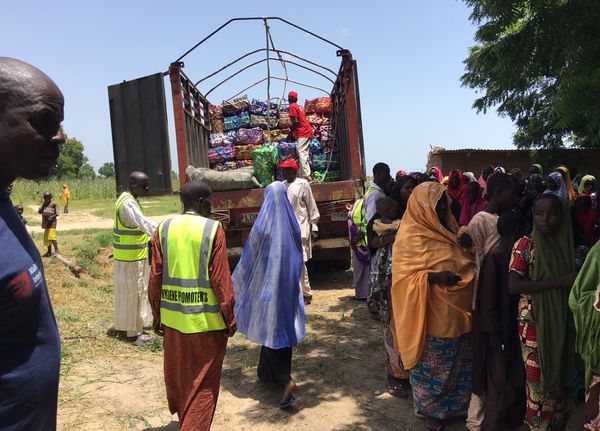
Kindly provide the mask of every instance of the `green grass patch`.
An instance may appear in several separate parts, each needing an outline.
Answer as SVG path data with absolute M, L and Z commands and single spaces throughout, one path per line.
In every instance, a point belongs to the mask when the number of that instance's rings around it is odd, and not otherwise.
M 110 230 L 102 229 L 92 230 L 94 229 L 81 230 L 82 236 L 82 241 L 74 247 L 74 254 L 77 260 L 77 264 L 85 271 L 94 277 L 102 277 L 102 272 L 98 265 L 96 260 L 99 248 L 108 247 L 112 242 L 112 233 Z

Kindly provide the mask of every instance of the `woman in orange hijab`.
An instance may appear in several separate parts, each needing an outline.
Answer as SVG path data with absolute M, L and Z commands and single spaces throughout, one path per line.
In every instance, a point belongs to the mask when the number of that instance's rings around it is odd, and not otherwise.
M 569 169 L 564 166 L 560 166 L 555 169 L 562 175 L 564 180 L 569 196 L 571 207 L 573 207 L 575 203 L 576 198 L 576 194 L 573 185 Z
M 471 329 L 471 306 L 475 268 L 473 258 L 464 251 L 457 239 L 458 224 L 450 211 L 451 200 L 444 186 L 433 182 L 426 182 L 416 187 L 408 202 L 408 206 L 394 244 L 392 255 L 392 283 L 391 294 L 398 349 L 405 369 L 411 369 L 411 379 L 415 409 L 428 419 L 428 429 L 443 430 L 443 420 L 466 416 L 471 393 L 471 375 L 472 361 L 470 333 Z

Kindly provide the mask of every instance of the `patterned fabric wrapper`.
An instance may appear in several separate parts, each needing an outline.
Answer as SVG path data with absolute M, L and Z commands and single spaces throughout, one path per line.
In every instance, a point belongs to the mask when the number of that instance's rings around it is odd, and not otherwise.
M 312 99 L 305 101 L 304 110 L 307 113 L 328 113 L 333 111 L 333 105 L 332 101 L 330 97 L 322 97 L 324 98 Z
M 291 128 L 292 125 L 291 120 L 288 113 L 279 113 L 279 117 L 278 126 L 281 129 L 287 129 Z
M 235 130 L 241 127 L 246 127 L 250 125 L 250 117 L 247 112 L 243 112 L 239 115 L 235 115 L 228 117 L 224 117 L 224 129 L 228 131 Z
M 276 103 L 267 104 L 267 102 L 257 99 L 252 99 L 249 110 L 251 114 L 258 115 L 267 116 L 267 110 L 270 117 L 276 117 L 278 113 L 278 107 Z
M 259 127 L 263 129 L 276 129 L 278 121 L 276 116 L 274 117 L 270 117 L 267 122 L 267 117 L 258 115 L 250 115 L 250 127 L 254 128 Z
M 311 125 L 315 126 L 315 125 L 319 126 L 323 124 L 323 116 L 319 114 L 315 113 L 313 113 L 307 115 L 307 120 Z
M 279 141 L 287 139 L 289 135 L 289 130 L 285 130 L 275 129 L 276 130 L 265 131 L 263 135 L 264 135 L 264 141 L 268 143 L 271 142 L 279 142 Z
M 255 149 L 253 154 L 254 164 L 253 162 L 254 170 L 254 174 L 256 178 L 263 187 L 267 186 L 275 180 L 275 168 L 279 157 L 277 147 L 272 145 L 264 145 Z
M 223 145 L 233 145 L 237 144 L 238 140 L 238 136 L 237 132 L 233 130 L 228 132 L 224 134 L 223 143 Z
M 323 152 L 323 147 L 319 139 L 311 139 L 309 143 L 310 149 L 310 151 L 313 156 L 322 154 Z
M 237 160 L 236 164 L 236 168 L 238 169 L 248 167 L 252 167 L 253 165 L 253 160 Z
M 282 162 L 288 159 L 297 159 L 297 153 L 296 144 L 288 141 L 280 141 L 277 145 L 279 156 L 280 161 Z
M 234 170 L 237 169 L 237 162 L 233 161 L 227 161 L 229 162 L 221 163 L 210 163 L 211 170 L 212 169 L 221 172 Z
M 227 144 L 225 143 L 224 143 L 226 136 L 224 133 L 215 133 L 210 135 L 209 140 L 211 147 L 217 147 L 222 146 Z
M 209 162 L 213 164 L 224 164 L 230 161 L 234 161 L 236 157 L 236 147 L 230 145 L 220 146 L 222 147 L 209 148 L 208 152 Z
M 333 138 L 333 127 L 330 125 L 323 125 L 319 127 L 319 133 L 321 140 L 326 141 L 332 140 Z
M 332 171 L 339 170 L 339 160 L 335 157 L 329 157 L 329 155 L 324 154 L 322 155 L 314 155 L 312 163 L 312 167 L 314 171 L 322 172 L 328 170 Z
M 246 145 L 260 145 L 264 142 L 263 136 L 263 132 L 261 128 L 258 127 L 250 129 L 240 128 L 238 131 L 238 143 Z
M 314 174 L 314 179 L 318 182 L 327 182 L 336 181 L 340 179 L 341 178 L 341 174 L 339 170 L 332 170 L 325 172 L 321 172 L 315 171 Z
M 224 121 L 223 117 L 222 106 L 218 105 L 209 105 L 209 118 L 210 128 L 213 133 L 224 133 Z
M 250 103 L 247 96 L 244 95 L 237 98 L 223 102 L 223 108 L 222 106 L 223 115 L 230 116 L 241 113 L 241 112 L 246 111 L 250 108 Z
M 256 146 L 252 145 L 238 145 L 236 148 L 236 156 L 238 161 L 245 160 L 249 160 L 250 162 L 253 158 L 253 153 L 256 148 Z

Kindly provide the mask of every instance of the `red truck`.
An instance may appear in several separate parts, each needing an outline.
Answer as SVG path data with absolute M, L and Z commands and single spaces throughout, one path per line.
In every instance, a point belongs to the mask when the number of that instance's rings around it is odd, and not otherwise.
M 208 155 L 210 128 L 208 117 L 209 102 L 196 85 L 204 79 L 194 83 L 184 72 L 183 58 L 225 27 L 237 21 L 263 20 L 267 37 L 266 48 L 250 52 L 208 76 L 213 76 L 252 54 L 266 52 L 264 59 L 243 68 L 221 82 L 221 84 L 248 68 L 261 63 L 277 62 L 290 63 L 324 76 L 324 69 L 332 73 L 333 86 L 329 92 L 333 102 L 332 122 L 339 155 L 341 177 L 339 181 L 311 184 L 312 190 L 320 211 L 319 239 L 314 248 L 314 260 L 333 260 L 342 268 L 350 266 L 350 254 L 347 224 L 347 207 L 363 193 L 365 177 L 364 151 L 357 69 L 357 64 L 349 51 L 309 31 L 279 17 L 257 18 L 234 18 L 210 34 L 170 65 L 167 71 L 108 87 L 114 154 L 117 177 L 117 193 L 126 188 L 128 173 L 136 169 L 149 173 L 153 195 L 172 193 L 164 80 L 163 76 L 168 76 L 171 87 L 179 172 L 181 185 L 186 183 L 185 169 L 190 165 L 197 167 L 209 167 Z M 222 222 L 226 230 L 229 255 L 234 258 L 240 255 L 263 200 L 263 188 L 217 192 L 213 196 L 213 216 Z M 269 21 L 279 21 L 333 46 L 342 62 L 337 73 L 293 53 L 276 49 L 269 37 Z M 242 91 L 267 80 L 283 80 L 297 86 L 316 87 L 282 77 L 271 76 L 269 71 L 268 76 Z

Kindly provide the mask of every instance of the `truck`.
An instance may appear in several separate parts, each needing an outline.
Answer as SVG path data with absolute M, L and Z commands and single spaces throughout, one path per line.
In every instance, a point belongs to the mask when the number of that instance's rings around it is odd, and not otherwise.
M 188 166 L 209 167 L 208 152 L 211 131 L 208 115 L 209 100 L 197 86 L 206 78 L 195 81 L 186 76 L 184 58 L 226 27 L 237 22 L 255 20 L 264 22 L 266 37 L 266 47 L 248 53 L 219 69 L 208 77 L 214 76 L 253 54 L 266 52 L 264 59 L 243 68 L 222 81 L 219 85 L 252 66 L 266 62 L 290 63 L 325 77 L 323 69 L 332 73 L 333 87 L 327 92 L 333 101 L 332 123 L 340 161 L 340 180 L 331 182 L 312 183 L 311 187 L 321 215 L 319 225 L 319 239 L 314 245 L 313 260 L 331 262 L 341 269 L 350 267 L 350 246 L 348 236 L 347 213 L 355 199 L 363 194 L 366 176 L 357 64 L 350 51 L 314 33 L 280 17 L 251 17 L 247 18 L 233 18 L 211 33 L 169 65 L 168 70 L 108 87 L 113 149 L 116 172 L 117 194 L 126 189 L 129 173 L 135 170 L 146 172 L 150 176 L 151 194 L 157 195 L 173 193 L 165 89 L 165 77 L 170 84 L 180 186 L 187 182 L 185 171 Z M 221 222 L 225 229 L 229 255 L 233 260 L 240 255 L 263 201 L 264 189 L 255 189 L 214 192 L 212 197 L 213 217 Z M 268 27 L 271 21 L 278 21 L 333 47 L 340 63 L 337 73 L 297 54 L 275 48 Z M 253 85 L 270 80 L 281 80 L 302 87 L 319 88 L 313 85 L 288 79 L 287 72 L 285 77 L 271 76 L 268 66 L 267 76 Z

